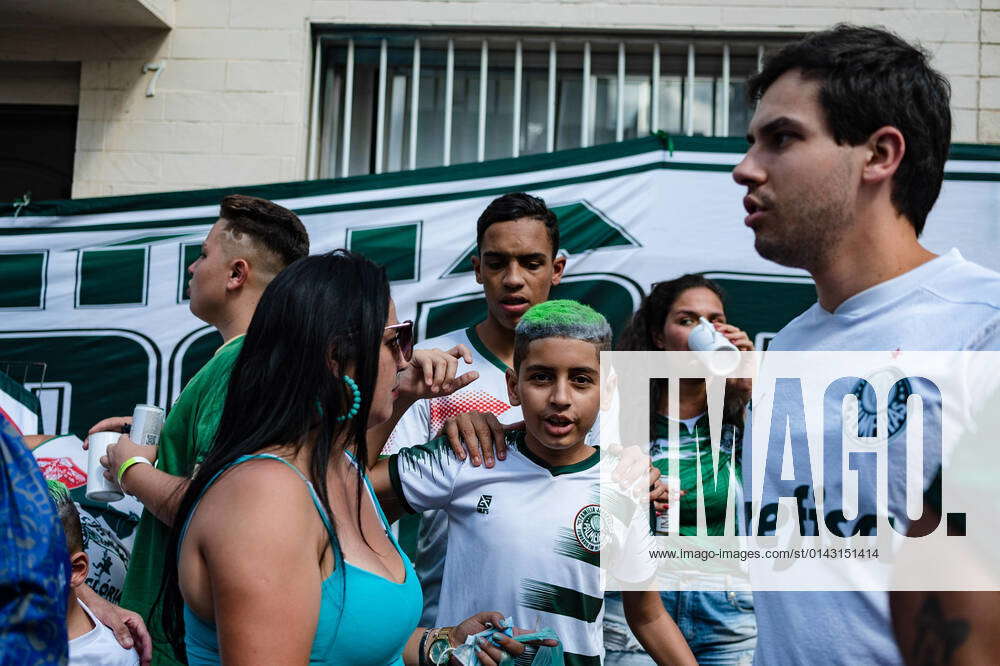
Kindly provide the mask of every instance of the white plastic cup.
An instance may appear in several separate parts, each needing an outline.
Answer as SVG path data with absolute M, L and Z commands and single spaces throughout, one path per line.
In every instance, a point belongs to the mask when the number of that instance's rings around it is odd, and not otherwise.
M 728 375 L 739 366 L 741 359 L 740 351 L 704 317 L 700 317 L 700 324 L 691 330 L 688 340 L 688 346 L 711 373 L 718 376 Z
M 103 476 L 106 468 L 101 465 L 100 458 L 105 455 L 109 445 L 117 443 L 121 433 L 107 431 L 103 431 L 89 435 L 89 455 L 87 469 L 87 475 L 86 496 L 89 500 L 101 502 L 113 502 L 123 499 L 124 493 L 115 481 L 110 481 Z

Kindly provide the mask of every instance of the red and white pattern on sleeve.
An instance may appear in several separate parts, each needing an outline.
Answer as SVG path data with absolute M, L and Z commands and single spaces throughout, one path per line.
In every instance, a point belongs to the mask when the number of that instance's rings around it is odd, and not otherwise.
M 43 473 L 44 479 L 49 480 L 60 481 L 71 490 L 87 483 L 87 474 L 77 466 L 71 458 L 65 457 L 52 458 L 48 457 L 41 457 L 36 460 Z
M 430 399 L 430 412 L 431 432 L 439 432 L 447 418 L 471 411 L 486 412 L 499 416 L 512 408 L 508 403 L 488 393 L 481 391 L 463 391 L 449 396 Z

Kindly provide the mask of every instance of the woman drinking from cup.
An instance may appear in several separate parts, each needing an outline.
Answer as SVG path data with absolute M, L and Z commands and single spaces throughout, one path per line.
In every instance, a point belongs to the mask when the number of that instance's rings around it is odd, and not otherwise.
M 666 478 L 670 451 L 676 451 L 681 487 L 666 512 L 679 511 L 679 535 L 697 536 L 698 474 L 706 515 L 707 534 L 714 537 L 724 533 L 730 473 L 734 471 L 738 507 L 741 481 L 739 456 L 744 410 L 749 398 L 749 383 L 744 380 L 727 379 L 717 460 L 713 460 L 709 427 L 707 385 L 705 379 L 679 379 L 679 414 L 670 415 L 667 380 L 651 381 L 650 456 Z M 732 583 L 741 582 L 724 573 L 707 573 L 678 572 L 667 577 L 661 595 L 665 607 L 680 627 L 699 664 L 751 664 L 756 638 L 756 629 L 751 592 L 734 590 Z M 656 284 L 624 330 L 617 346 L 620 351 L 688 351 L 690 334 L 705 319 L 739 351 L 753 351 L 753 346 L 745 332 L 727 322 L 720 286 L 699 274 L 690 274 Z M 652 663 L 624 627 L 616 621 L 616 598 L 609 598 L 605 631 L 608 665 L 635 665 Z M 670 517 L 664 512 L 656 520 L 655 533 L 666 534 Z M 671 440 L 672 426 L 677 430 L 679 441 Z M 706 591 L 678 591 L 686 587 Z

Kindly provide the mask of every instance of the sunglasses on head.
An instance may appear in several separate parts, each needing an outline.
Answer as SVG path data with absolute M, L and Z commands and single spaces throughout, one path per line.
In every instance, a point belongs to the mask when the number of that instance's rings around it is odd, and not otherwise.
M 385 331 L 396 331 L 396 336 L 389 340 L 388 344 L 395 349 L 404 361 L 408 362 L 412 359 L 413 349 L 413 320 L 408 320 L 398 324 L 385 327 Z

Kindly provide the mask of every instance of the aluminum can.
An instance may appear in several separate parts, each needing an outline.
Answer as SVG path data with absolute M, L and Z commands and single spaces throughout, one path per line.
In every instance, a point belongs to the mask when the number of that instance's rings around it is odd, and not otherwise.
M 140 404 L 135 407 L 133 414 L 133 419 L 130 432 L 130 437 L 136 444 L 148 446 L 158 446 L 164 420 L 165 413 L 163 409 L 157 406 Z

